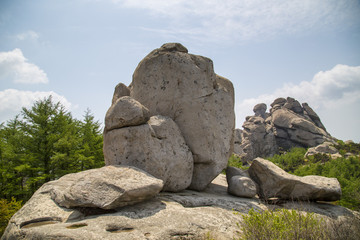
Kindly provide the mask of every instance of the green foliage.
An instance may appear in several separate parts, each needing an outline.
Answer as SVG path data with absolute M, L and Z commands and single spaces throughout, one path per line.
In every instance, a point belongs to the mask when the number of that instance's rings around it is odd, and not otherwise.
M 248 214 L 243 214 L 243 221 L 240 226 L 242 234 L 240 239 L 249 240 L 275 240 L 281 239 L 285 240 L 300 239 L 327 239 L 327 234 L 323 227 L 324 225 L 324 220 L 315 218 L 314 213 L 304 213 L 294 210 L 280 209 L 282 210 L 273 211 L 269 210 L 260 212 L 251 209 Z
M 277 155 L 276 155 L 268 159 L 286 171 L 299 176 L 314 175 L 337 178 L 341 186 L 342 192 L 342 199 L 336 203 L 340 205 L 355 210 L 360 210 L 360 160 L 359 156 L 354 156 L 347 158 L 343 157 L 335 159 L 331 159 L 330 155 L 324 154 L 317 154 L 304 158 L 307 149 L 301 148 L 294 148 L 287 152 Z M 354 154 L 359 154 L 357 148 L 359 144 L 349 143 L 351 144 L 346 144 L 339 140 L 338 148 L 339 150 L 350 151 Z
M 21 207 L 22 205 L 22 201 L 16 201 L 15 197 L 10 200 L 12 201 L 9 201 L 5 199 L 0 199 L 0 236 L 2 236 L 6 227 L 8 223 L 8 222 L 14 213 L 18 211 Z
M 318 162 L 310 163 L 306 165 L 299 167 L 294 173 L 299 176 L 314 175 L 318 175 L 337 178 L 341 186 L 342 190 L 342 197 L 338 204 L 354 210 L 360 210 L 360 160 L 359 156 L 355 156 L 347 158 L 339 158 L 330 160 L 324 163 L 322 162 Z
M 291 173 L 300 166 L 301 166 L 306 163 L 305 162 L 304 156 L 307 150 L 303 148 L 292 148 L 289 152 L 285 152 L 281 154 L 274 155 L 273 157 L 267 159 L 274 163 L 287 172 Z
M 245 170 L 249 168 L 249 166 L 243 166 L 243 164 L 240 157 L 238 155 L 232 154 L 233 155 L 229 158 L 228 162 L 228 166 L 236 167 L 241 169 Z
M 5 124 L 0 124 L 0 197 L 9 200 L 13 197 L 25 201 L 44 183 L 48 181 L 57 179 L 66 174 L 103 166 L 104 164 L 102 149 L 102 137 L 101 128 L 99 122 L 95 121 L 89 110 L 85 112 L 84 120 L 80 121 L 73 118 L 60 103 L 54 103 L 51 96 L 37 102 L 29 109 L 23 108 L 21 115 L 16 117 Z
M 353 142 L 346 144 L 343 141 L 339 140 L 335 146 L 339 151 L 341 155 L 344 155 L 346 153 L 350 153 L 355 155 L 359 155 L 360 153 L 360 144 L 358 143 L 353 143 Z

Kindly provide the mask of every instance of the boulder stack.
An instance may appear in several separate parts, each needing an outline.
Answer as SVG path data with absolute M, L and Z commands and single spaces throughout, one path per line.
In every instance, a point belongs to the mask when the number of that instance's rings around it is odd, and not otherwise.
M 202 190 L 226 167 L 228 159 L 233 151 L 233 132 L 235 123 L 234 104 L 234 89 L 230 81 L 214 73 L 212 61 L 205 57 L 189 54 L 187 49 L 179 43 L 168 43 L 148 54 L 139 64 L 134 73 L 132 82 L 128 88 L 120 83 L 116 88 L 113 99 L 113 103 L 108 112 L 107 117 L 111 126 L 106 124 L 104 134 L 104 152 L 106 164 L 126 164 L 138 167 L 164 180 L 164 191 L 179 191 L 188 187 L 195 190 Z M 155 116 L 159 119 L 165 117 L 169 123 L 154 129 L 154 126 L 146 122 L 148 116 Z M 123 100 L 140 103 L 143 107 L 131 107 Z M 134 124 L 125 126 L 121 122 L 126 122 L 129 118 Z M 166 133 L 169 126 L 178 130 Z M 182 178 L 173 177 L 173 173 L 182 176 Z M 186 152 L 186 145 L 190 149 L 190 155 Z M 159 137 L 157 131 L 161 131 L 163 136 Z M 174 172 L 171 174 L 164 174 L 163 172 Z M 183 149 L 180 155 L 178 148 Z M 154 162 L 162 162 L 161 166 Z M 155 169 L 150 170 L 149 164 Z M 132 116 L 134 112 L 139 117 Z M 129 93 L 129 97 L 122 97 Z M 163 148 L 164 144 L 169 148 Z M 155 135 L 158 136 L 150 141 Z M 173 186 L 169 186 L 170 181 Z

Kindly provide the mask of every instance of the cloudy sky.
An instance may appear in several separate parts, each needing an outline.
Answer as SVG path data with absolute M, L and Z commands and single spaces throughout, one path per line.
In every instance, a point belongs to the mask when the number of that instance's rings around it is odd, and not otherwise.
M 151 51 L 166 42 L 180 42 L 192 53 L 208 57 L 213 60 L 216 73 L 230 79 L 234 84 L 236 96 L 236 126 L 240 129 L 246 116 L 253 114 L 252 109 L 255 104 L 262 102 L 269 104 L 276 98 L 291 96 L 302 102 L 307 102 L 318 114 L 330 134 L 340 139 L 360 142 L 360 0 L 223 0 L 91 0 L 0 0 L 0 123 L 12 118 L 24 107 L 29 107 L 35 100 L 51 94 L 55 100 L 60 101 L 71 111 L 74 117 L 81 119 L 86 109 L 90 109 L 98 120 L 103 122 L 104 116 L 111 102 L 114 87 L 119 81 L 129 85 L 134 70 L 141 59 Z

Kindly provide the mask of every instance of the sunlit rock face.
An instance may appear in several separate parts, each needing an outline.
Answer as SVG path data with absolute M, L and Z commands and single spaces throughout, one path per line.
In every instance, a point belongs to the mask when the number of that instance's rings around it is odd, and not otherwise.
M 189 188 L 197 190 L 202 190 L 226 167 L 228 159 L 233 151 L 233 132 L 235 124 L 234 103 L 234 91 L 232 83 L 227 79 L 215 74 L 213 68 L 213 62 L 205 57 L 189 54 L 185 47 L 177 43 L 168 43 L 148 54 L 139 64 L 134 73 L 132 82 L 128 88 L 120 84 L 115 91 L 113 103 L 117 105 L 122 95 L 127 95 L 129 90 L 129 96 L 145 107 L 150 112 L 144 116 L 166 116 L 173 120 L 179 128 L 184 139 L 192 154 L 193 162 L 193 168 L 191 172 L 192 179 Z M 107 144 L 115 145 L 120 143 L 112 142 L 105 140 L 104 145 L 105 160 L 108 165 L 118 161 L 113 161 L 113 157 L 106 153 Z M 103 138 L 108 139 L 107 134 L 115 135 L 105 131 Z M 132 161 L 120 161 L 131 165 Z M 120 151 L 116 157 L 121 159 Z M 139 148 L 143 144 L 139 139 Z M 116 122 L 112 121 L 112 125 L 116 126 Z M 138 117 L 133 119 L 146 119 Z M 111 118 L 116 120 L 116 115 Z M 122 109 L 118 109 L 119 115 Z M 122 134 L 120 130 L 117 134 Z M 166 187 L 166 179 L 164 179 Z

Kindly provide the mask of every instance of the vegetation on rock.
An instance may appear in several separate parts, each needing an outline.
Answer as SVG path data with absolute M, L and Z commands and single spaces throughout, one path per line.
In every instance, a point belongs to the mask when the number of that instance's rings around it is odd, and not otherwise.
M 242 215 L 243 220 L 240 226 L 242 234 L 240 239 L 249 240 L 270 240 L 281 239 L 285 240 L 300 239 L 327 239 L 326 233 L 323 229 L 324 223 L 322 219 L 317 219 L 313 213 L 301 213 L 300 211 L 283 209 L 273 211 L 269 210 L 258 212 L 252 209 L 246 214 Z
M 337 219 L 336 220 L 332 219 L 325 220 L 313 213 L 297 211 L 293 209 L 289 210 L 287 209 L 267 210 L 258 212 L 252 209 L 251 209 L 248 214 L 242 214 L 243 221 L 238 224 L 240 229 L 242 230 L 239 240 L 276 240 L 280 239 L 284 240 L 301 239 L 311 240 L 315 239 L 320 240 L 345 239 L 352 240 L 359 239 L 360 235 L 360 218 L 354 215 L 345 217 L 341 220 Z
M 13 198 L 9 201 L 6 199 L 0 199 L 0 236 L 2 236 L 3 232 L 4 232 L 9 220 L 10 220 L 11 216 L 16 212 L 22 207 L 22 201 L 16 201 L 15 198 Z
M 342 155 L 340 158 L 332 159 L 328 154 L 316 154 L 305 158 L 304 155 L 307 150 L 303 148 L 292 148 L 289 152 L 285 152 L 279 155 L 276 155 L 267 159 L 273 162 L 286 171 L 297 176 L 318 175 L 328 177 L 337 178 L 340 183 L 342 191 L 342 199 L 336 203 L 340 205 L 358 211 L 360 210 L 360 156 L 359 158 L 360 151 L 359 144 L 350 143 L 351 145 L 343 143 L 336 146 Z M 349 157 L 345 157 L 345 154 L 350 150 L 354 155 Z

